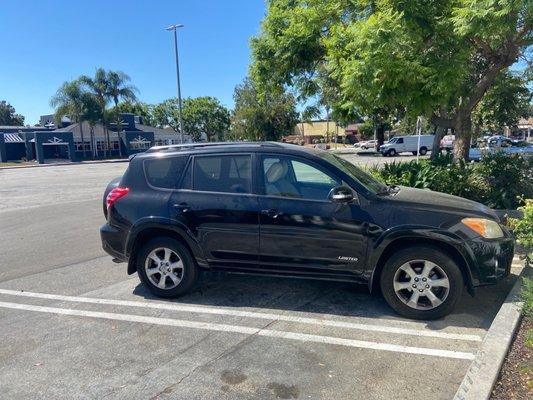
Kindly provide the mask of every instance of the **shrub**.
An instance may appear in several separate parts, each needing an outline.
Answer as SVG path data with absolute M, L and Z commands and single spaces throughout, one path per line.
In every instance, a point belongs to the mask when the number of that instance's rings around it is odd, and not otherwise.
M 533 197 L 533 160 L 526 160 L 518 155 L 511 155 L 493 154 L 483 158 L 480 163 L 465 163 L 453 164 L 451 156 L 443 156 L 431 161 L 423 160 L 418 163 L 414 161 L 402 163 L 394 161 L 386 164 L 381 168 L 373 167 L 370 172 L 378 179 L 386 183 L 434 190 L 459 196 L 483 203 L 492 208 L 515 208 L 523 203 L 522 198 Z

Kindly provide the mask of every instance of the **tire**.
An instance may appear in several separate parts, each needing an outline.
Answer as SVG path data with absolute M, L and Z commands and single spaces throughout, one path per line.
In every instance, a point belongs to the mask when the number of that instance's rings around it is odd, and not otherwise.
M 149 290 L 155 296 L 167 298 L 175 298 L 188 292 L 197 282 L 199 273 L 197 265 L 189 251 L 181 242 L 172 238 L 163 236 L 154 238 L 145 244 L 140 250 L 137 256 L 137 270 L 140 280 Z M 154 259 L 159 259 L 164 265 L 158 264 Z M 159 285 L 158 284 L 164 275 L 164 282 Z M 170 250 L 170 256 L 168 257 L 165 249 Z M 150 274 L 147 270 L 155 272 Z M 159 272 L 162 268 L 163 272 Z
M 419 151 L 419 154 L 422 155 L 422 156 L 427 154 L 427 150 L 428 151 L 426 147 L 421 147 Z
M 462 294 L 464 284 L 460 268 L 451 257 L 437 248 L 426 246 L 415 246 L 406 248 L 394 253 L 387 261 L 383 268 L 380 278 L 380 285 L 382 293 L 389 306 L 399 314 L 412 319 L 429 320 L 441 318 L 453 311 Z M 410 267 L 411 273 L 416 276 L 410 276 L 405 270 L 410 270 L 406 265 Z M 423 272 L 427 265 L 428 273 Z M 436 282 L 439 281 L 432 286 L 431 282 Z M 417 302 L 413 302 L 416 296 Z M 412 286 L 417 285 L 415 290 Z M 432 301 L 429 296 L 431 292 Z
M 395 149 L 391 149 L 387 152 L 388 156 L 392 157 L 396 156 L 397 153 Z
M 368 148 L 365 146 L 361 146 L 361 149 L 365 150 Z

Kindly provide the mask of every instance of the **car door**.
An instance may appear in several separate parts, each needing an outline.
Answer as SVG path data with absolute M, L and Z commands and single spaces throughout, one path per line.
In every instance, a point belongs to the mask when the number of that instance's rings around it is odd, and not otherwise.
M 176 221 L 185 225 L 196 238 L 208 262 L 221 266 L 234 267 L 245 264 L 256 266 L 258 261 L 259 243 L 258 197 L 253 192 L 253 154 L 214 154 L 193 156 L 183 179 L 182 189 L 175 192 L 171 198 L 170 211 Z
M 367 242 L 365 233 L 368 226 L 363 222 L 364 214 L 356 202 L 348 203 L 336 203 L 329 200 L 328 195 L 333 188 L 343 185 L 343 182 L 321 166 L 300 157 L 271 154 L 265 154 L 258 157 L 258 168 L 260 219 L 260 260 L 261 268 L 267 270 L 281 270 L 299 273 L 324 274 L 361 274 L 364 265 Z

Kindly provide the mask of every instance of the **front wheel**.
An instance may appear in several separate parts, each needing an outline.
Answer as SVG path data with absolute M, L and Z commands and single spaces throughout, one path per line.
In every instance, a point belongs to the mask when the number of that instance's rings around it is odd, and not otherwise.
M 387 154 L 388 154 L 388 156 L 392 157 L 396 156 L 397 153 L 395 149 L 390 149 Z
M 198 278 L 198 269 L 188 249 L 181 242 L 169 237 L 158 237 L 151 240 L 141 248 L 137 257 L 137 269 L 139 277 L 143 284 L 155 295 L 161 297 L 170 298 L 177 297 L 188 292 L 196 282 Z
M 380 284 L 383 295 L 388 304 L 398 313 L 408 318 L 429 320 L 440 318 L 452 312 L 461 296 L 464 285 L 460 269 L 453 259 L 439 249 L 431 247 L 409 247 L 393 254 L 385 264 L 381 274 Z

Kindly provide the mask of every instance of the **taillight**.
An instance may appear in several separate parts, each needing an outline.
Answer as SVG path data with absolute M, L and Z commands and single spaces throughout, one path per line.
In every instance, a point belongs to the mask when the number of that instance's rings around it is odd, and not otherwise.
M 126 187 L 119 187 L 112 189 L 108 194 L 106 198 L 106 203 L 108 210 L 116 201 L 125 196 L 129 193 L 130 189 Z

